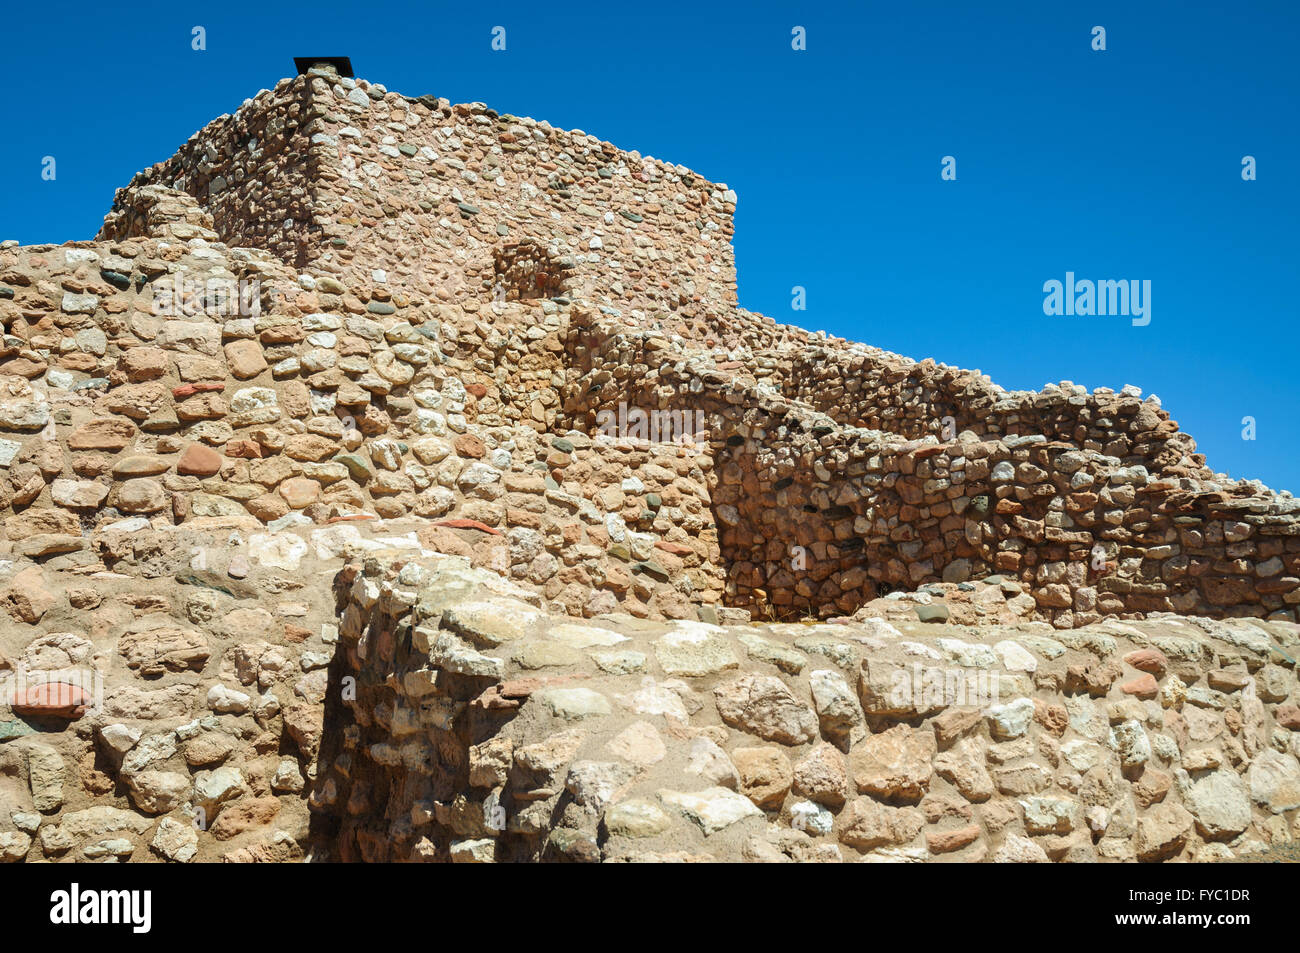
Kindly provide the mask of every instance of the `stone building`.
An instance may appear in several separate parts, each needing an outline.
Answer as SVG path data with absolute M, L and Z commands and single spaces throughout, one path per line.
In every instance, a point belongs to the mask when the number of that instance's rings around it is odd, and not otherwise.
M 1216 859 L 1290 838 L 1300 806 L 1295 664 L 1300 596 L 1300 523 L 1292 496 L 1216 475 L 1155 398 L 1063 383 L 1038 393 L 1005 391 L 981 375 L 786 326 L 738 306 L 732 241 L 736 194 L 685 169 L 576 132 L 430 96 L 408 97 L 320 66 L 250 98 L 118 191 L 97 238 L 55 246 L 0 245 L 0 604 L 0 684 L 0 854 L 7 859 L 626 859 Z

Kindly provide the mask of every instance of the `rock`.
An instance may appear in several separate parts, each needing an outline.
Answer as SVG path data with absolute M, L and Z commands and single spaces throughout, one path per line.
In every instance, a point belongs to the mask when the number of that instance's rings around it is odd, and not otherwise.
M 739 785 L 739 775 L 736 767 L 727 753 L 710 738 L 703 736 L 698 736 L 692 740 L 688 753 L 688 758 L 685 768 L 686 773 L 697 776 L 712 785 L 736 789 Z
M 1078 826 L 1081 814 L 1078 802 L 1060 798 L 1035 796 L 1020 801 L 1026 832 L 1030 834 L 1067 834 Z
M 836 836 L 840 842 L 860 850 L 870 850 L 878 847 L 908 844 L 917 836 L 924 825 L 924 817 L 920 811 L 911 807 L 891 807 L 883 805 L 869 798 L 856 798 L 848 803 L 835 822 Z
M 699 677 L 739 667 L 739 663 L 728 641 L 720 634 L 723 630 L 705 623 L 678 621 L 676 630 L 668 632 L 655 642 L 654 651 L 665 674 Z
M 178 474 L 206 477 L 213 476 L 219 472 L 223 464 L 223 457 L 217 451 L 198 443 L 191 443 L 181 455 L 176 466 Z
M 166 504 L 166 494 L 161 484 L 150 478 L 134 478 L 117 485 L 110 494 L 110 504 L 127 513 L 155 513 L 162 510 Z
M 36 624 L 56 604 L 57 600 L 53 593 L 46 587 L 43 572 L 39 567 L 33 566 L 19 572 L 13 577 L 10 585 L 1 598 L 8 611 L 16 620 L 30 624 Z
M 565 787 L 577 803 L 597 813 L 603 812 L 607 804 L 620 793 L 637 774 L 637 769 L 629 765 L 613 762 L 575 761 L 570 766 Z
M 557 795 L 563 787 L 563 773 L 586 737 L 586 732 L 579 729 L 570 729 L 549 736 L 542 741 L 515 749 L 510 777 L 517 797 L 526 800 L 543 800 Z
M 843 750 L 866 735 L 865 717 L 860 702 L 843 677 L 839 673 L 827 670 L 821 670 L 810 673 L 809 680 L 814 706 L 817 713 L 822 734 Z
M 136 808 L 148 814 L 164 814 L 176 809 L 188 800 L 191 790 L 190 780 L 188 776 L 178 772 L 151 769 L 129 774 L 127 784 L 131 794 L 131 799 Z
M 1179 853 L 1186 845 L 1194 823 L 1194 818 L 1187 810 L 1177 805 L 1163 803 L 1156 806 L 1138 819 L 1134 848 L 1138 859 L 1147 862 L 1167 860 Z
M 985 713 L 993 737 L 1004 740 L 1018 738 L 1026 733 L 1033 718 L 1035 710 L 1032 700 L 1027 698 L 1020 698 L 1006 704 L 990 706 Z
M 1184 796 L 1184 802 L 1195 819 L 1198 832 L 1208 841 L 1230 840 L 1245 831 L 1251 825 L 1252 817 L 1247 786 L 1237 774 L 1230 770 L 1214 771 L 1191 784 Z
M 199 631 L 166 625 L 134 631 L 128 630 L 118 641 L 118 651 L 125 658 L 128 667 L 144 677 L 154 677 L 169 671 L 202 670 L 209 656 L 209 650 L 206 638 Z
M 641 799 L 629 799 L 610 806 L 605 813 L 604 822 L 606 828 L 611 836 L 638 838 L 654 837 L 667 831 L 671 825 L 671 818 L 654 803 Z
M 242 381 L 256 376 L 268 367 L 261 346 L 254 340 L 237 340 L 225 345 L 224 351 L 232 375 Z
M 963 738 L 948 750 L 936 756 L 933 762 L 934 770 L 943 778 L 953 784 L 964 797 L 973 803 L 987 802 L 996 792 L 993 780 L 986 767 L 983 743 L 974 738 Z
M 52 680 L 15 688 L 9 702 L 12 711 L 18 715 L 43 718 L 79 719 L 94 702 L 94 698 L 83 686 L 74 683 Z
M 153 850 L 170 860 L 179 863 L 188 863 L 196 857 L 198 846 L 198 833 L 193 826 L 168 817 L 163 819 L 150 845 Z
M 125 448 L 136 434 L 136 427 L 129 421 L 116 417 L 95 419 L 77 428 L 68 438 L 68 449 L 76 451 L 80 450 L 117 452 Z
M 663 760 L 667 753 L 667 749 L 657 729 L 650 722 L 638 721 L 630 725 L 613 738 L 606 746 L 611 752 L 619 757 L 641 766 L 650 766 Z
M 991 860 L 996 863 L 1047 863 L 1051 861 L 1045 851 L 1037 844 L 1028 838 L 1012 834 L 1007 836 L 1002 845 L 993 854 Z
M 933 772 L 932 762 L 937 750 L 934 735 L 929 731 L 913 729 L 906 725 L 897 725 L 882 733 L 869 735 L 850 752 L 850 767 L 857 790 L 891 802 L 917 803 L 928 789 Z
M 1280 753 L 1271 749 L 1264 749 L 1258 753 L 1247 772 L 1250 795 L 1255 802 L 1276 815 L 1300 806 L 1300 761 L 1293 755 Z
M 249 710 L 252 700 L 248 694 L 236 690 L 224 685 L 218 684 L 212 686 L 207 693 L 206 700 L 207 707 L 213 711 L 223 713 L 241 714 Z
M 204 810 L 209 821 L 213 820 L 223 805 L 242 796 L 248 790 L 243 775 L 237 768 L 223 766 L 210 771 L 201 771 L 194 775 L 193 797 L 196 804 Z
M 800 761 L 793 767 L 793 790 L 813 801 L 837 810 L 843 805 L 848 795 L 848 776 L 844 756 L 832 745 L 820 742 Z
M 973 824 L 960 828 L 943 831 L 934 831 L 927 833 L 926 838 L 927 846 L 931 853 L 935 854 L 955 852 L 964 848 L 978 840 L 981 834 L 980 825 Z
M 36 810 L 46 814 L 61 808 L 64 801 L 63 787 L 65 778 L 65 769 L 63 759 L 55 749 L 47 745 L 39 744 L 29 744 L 26 749 L 28 782 L 32 798 L 32 803 Z
M 718 710 L 724 722 L 733 727 L 757 735 L 765 740 L 793 745 L 802 744 L 815 738 L 817 733 L 817 718 L 812 709 L 800 703 L 781 680 L 770 676 L 747 675 L 715 687 L 714 694 Z
M 749 799 L 725 788 L 714 787 L 693 793 L 685 793 L 668 790 L 659 790 L 659 797 L 664 804 L 679 810 L 708 836 L 750 817 L 761 817 L 762 813 Z
M 780 808 L 793 783 L 793 773 L 789 759 L 781 749 L 773 747 L 739 748 L 732 751 L 731 757 L 739 775 L 741 793 L 748 797 L 757 806 L 766 810 L 776 810 Z
M 0 862 L 9 863 L 24 861 L 32 844 L 32 838 L 27 834 L 20 831 L 6 831 L 0 833 Z
M 769 662 L 787 674 L 798 675 L 808 660 L 805 655 L 780 643 L 765 639 L 752 633 L 742 632 L 736 638 L 746 650 L 750 658 L 760 661 Z
M 590 689 L 580 688 L 550 688 L 538 693 L 533 697 L 553 715 L 568 720 L 578 720 L 611 714 L 612 709 L 608 700 L 604 695 Z
M 321 494 L 321 485 L 316 480 L 300 477 L 295 477 L 283 481 L 278 488 L 278 492 L 292 510 L 301 510 L 315 502 Z
M 543 615 L 531 605 L 515 600 L 500 599 L 491 601 L 464 602 L 450 607 L 444 611 L 442 618 L 443 627 L 479 646 L 490 648 L 531 633 Z

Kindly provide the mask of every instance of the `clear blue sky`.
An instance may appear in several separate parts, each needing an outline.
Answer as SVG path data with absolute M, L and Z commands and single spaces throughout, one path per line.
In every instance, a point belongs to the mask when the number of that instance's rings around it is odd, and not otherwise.
M 316 3 L 158 4 L 16 4 L 5 11 L 6 121 L 0 164 L 0 237 L 35 243 L 92 237 L 119 186 L 138 170 L 167 157 L 200 126 L 292 72 L 292 55 L 349 54 L 359 75 L 406 94 L 430 93 L 584 130 L 626 148 L 687 165 L 739 192 L 736 245 L 741 303 L 750 309 L 913 356 L 982 370 L 1010 389 L 1068 379 L 1091 387 L 1135 384 L 1159 397 L 1219 470 L 1300 492 L 1300 382 L 1296 375 L 1300 274 L 1299 5 L 1290 0 L 1222 2 L 907 2 L 691 4 L 639 3 Z M 1081 278 L 1134 278 L 1152 281 L 1152 322 L 1139 328 L 1123 317 L 1047 317 L 1042 284 L 1069 271 Z M 807 288 L 808 311 L 790 310 L 794 285 Z M 957 159 L 957 181 L 941 181 L 940 160 Z M 807 29 L 807 51 L 791 50 L 791 28 Z M 1245 154 L 1258 160 L 1258 180 L 1240 178 Z M 41 159 L 57 159 L 57 180 L 41 181 Z M 206 28 L 207 50 L 190 49 L 194 25 Z M 506 27 L 506 52 L 489 48 L 496 25 Z M 1107 28 L 1105 52 L 1090 49 L 1095 25 Z M 1242 417 L 1257 421 L 1257 440 L 1242 440 Z

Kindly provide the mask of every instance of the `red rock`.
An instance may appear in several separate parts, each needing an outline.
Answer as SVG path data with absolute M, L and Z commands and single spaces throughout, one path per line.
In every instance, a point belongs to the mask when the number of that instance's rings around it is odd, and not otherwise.
M 659 540 L 654 543 L 654 547 L 672 555 L 681 556 L 691 555 L 694 551 L 689 547 L 682 544 Z
M 348 522 L 370 520 L 378 518 L 374 514 L 366 513 L 350 513 L 329 518 L 325 521 L 326 525 L 341 522 Z
M 1158 685 L 1154 676 L 1149 673 L 1145 673 L 1140 676 L 1122 684 L 1120 689 L 1126 694 L 1133 695 L 1142 699 L 1154 698 L 1158 692 Z
M 92 702 L 91 696 L 80 686 L 64 682 L 50 682 L 20 689 L 15 695 L 11 704 L 12 709 L 16 714 L 42 717 L 62 717 L 72 719 L 81 717 Z
M 179 386 L 173 389 L 172 394 L 174 399 L 182 399 L 203 392 L 223 392 L 225 387 L 224 383 L 212 382 L 199 382 Z
M 219 472 L 223 463 L 222 455 L 211 448 L 199 443 L 191 443 L 182 454 L 177 464 L 177 473 L 184 475 L 192 475 L 204 477 L 212 476 Z
M 1300 730 L 1300 706 L 1293 704 L 1285 704 L 1278 707 L 1275 712 L 1275 718 L 1279 725 L 1290 730 Z
M 444 520 L 436 521 L 431 525 L 462 529 L 474 529 L 494 535 L 498 536 L 502 535 L 499 531 L 479 521 L 465 518 L 455 518 Z
M 956 830 L 931 832 L 926 835 L 927 845 L 931 853 L 942 853 L 956 851 L 974 842 L 980 835 L 981 831 L 978 825 L 973 824 Z
M 460 457 L 475 459 L 480 459 L 486 454 L 486 447 L 482 439 L 472 434 L 462 434 L 454 441 L 453 445 L 456 452 Z
M 317 482 L 308 478 L 298 477 L 293 477 L 282 482 L 278 488 L 279 493 L 292 509 L 301 509 L 316 501 L 320 497 L 321 485 Z
M 1169 663 L 1167 657 L 1157 649 L 1138 649 L 1123 656 L 1123 661 L 1127 664 L 1142 671 L 1151 673 L 1158 676 L 1166 671 Z
M 485 385 L 477 383 L 464 385 L 467 392 L 476 398 L 481 399 L 486 395 L 487 389 Z
M 226 457 L 241 459 L 260 459 L 262 455 L 261 447 L 256 441 L 245 439 L 230 440 L 225 446 L 224 450 Z

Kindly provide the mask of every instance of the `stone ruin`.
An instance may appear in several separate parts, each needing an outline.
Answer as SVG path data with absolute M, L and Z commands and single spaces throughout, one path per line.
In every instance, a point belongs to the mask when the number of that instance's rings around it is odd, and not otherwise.
M 95 241 L 0 249 L 0 859 L 17 860 L 322 861 L 727 860 L 844 862 L 1221 860 L 1254 856 L 1300 838 L 1300 518 L 1292 496 L 1214 473 L 1155 397 L 1063 384 L 1009 393 L 982 375 L 783 325 L 738 307 L 732 241 L 735 193 L 684 168 L 481 105 L 404 95 L 318 67 L 261 92 L 120 189 Z

